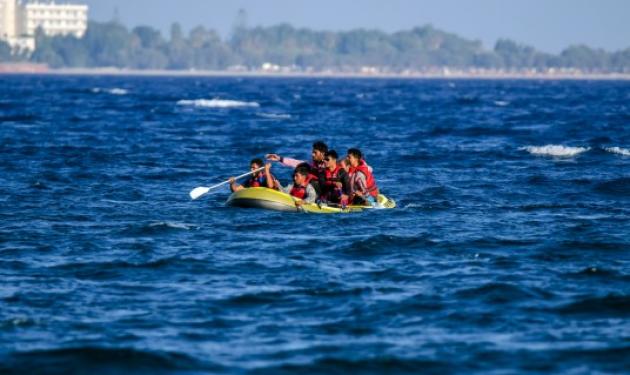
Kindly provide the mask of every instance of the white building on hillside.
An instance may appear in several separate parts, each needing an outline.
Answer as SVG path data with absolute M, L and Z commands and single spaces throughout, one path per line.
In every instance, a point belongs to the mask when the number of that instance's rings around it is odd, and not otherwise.
M 44 2 L 38 1 L 31 1 L 20 6 L 21 10 L 21 17 L 20 22 L 22 34 L 32 37 L 40 26 L 46 34 L 50 36 L 57 35 L 73 35 L 80 39 L 84 35 L 87 29 L 88 15 L 88 5 L 62 4 L 57 4 L 53 1 Z
M 9 38 L 15 38 L 17 31 L 17 27 L 16 23 L 17 19 L 17 4 L 16 0 L 0 0 L 0 38 L 5 40 Z
M 35 41 L 33 37 L 23 36 L 20 26 L 21 13 L 20 4 L 15 0 L 0 0 L 0 41 L 4 41 L 10 45 L 14 52 L 33 51 L 35 48 Z
M 72 35 L 79 38 L 83 36 L 87 30 L 88 14 L 88 5 L 57 4 L 53 1 L 34 1 L 0 0 L 0 39 L 8 43 L 15 51 L 26 50 L 34 51 L 35 47 L 35 34 L 38 28 L 42 29 L 47 36 L 61 35 Z

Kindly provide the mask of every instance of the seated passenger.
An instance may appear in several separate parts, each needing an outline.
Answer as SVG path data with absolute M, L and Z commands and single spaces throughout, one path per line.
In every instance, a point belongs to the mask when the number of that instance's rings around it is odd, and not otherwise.
M 371 170 L 362 158 L 362 154 L 360 150 L 354 148 L 348 149 L 347 159 L 349 166 L 349 202 L 355 204 L 369 204 L 375 207 L 379 192 Z
M 293 176 L 293 183 L 291 183 L 285 188 L 283 188 L 280 190 L 296 198 L 302 199 L 300 201 L 296 201 L 296 205 L 300 206 L 305 203 L 314 203 L 318 197 L 316 192 L 312 185 L 309 183 L 308 178 L 309 173 L 307 169 L 302 167 L 300 167 L 295 169 Z
M 268 163 L 263 166 L 265 167 L 264 171 L 259 171 L 250 176 L 248 180 L 242 185 L 237 184 L 233 176 L 229 179 L 231 192 L 235 192 L 241 190 L 245 188 L 258 187 L 264 187 L 272 189 L 276 189 L 276 180 L 270 172 L 271 165 L 272 164 Z M 261 168 L 263 165 L 263 161 L 257 157 L 250 162 L 250 168 L 252 171 Z
M 338 155 L 335 150 L 330 150 L 325 155 L 324 160 L 326 164 L 325 177 L 322 195 L 322 200 L 332 203 L 342 203 L 341 200 L 342 195 L 347 195 L 349 192 L 349 176 L 346 170 L 341 165 L 337 163 Z
M 295 169 L 304 169 L 308 172 L 307 179 L 307 183 L 311 185 L 315 190 L 318 197 L 322 197 L 322 188 L 325 181 L 325 177 L 324 179 L 322 174 L 321 177 L 313 173 L 313 168 L 312 170 L 311 165 L 305 162 L 301 162 Z

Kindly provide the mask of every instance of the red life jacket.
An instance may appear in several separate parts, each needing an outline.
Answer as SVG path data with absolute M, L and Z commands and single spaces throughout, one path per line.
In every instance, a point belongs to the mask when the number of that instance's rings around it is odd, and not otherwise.
M 359 165 L 355 168 L 351 168 L 350 173 L 354 175 L 357 171 L 364 174 L 366 178 L 366 187 L 369 194 L 375 198 L 377 198 L 379 193 L 375 180 L 367 165 L 365 161 L 361 160 Z
M 247 186 L 248 185 L 250 187 L 266 187 L 266 183 L 265 185 L 263 185 L 265 181 L 264 182 L 264 177 L 252 177 L 248 182 Z
M 341 166 L 337 165 L 338 166 L 334 169 L 336 170 L 331 171 L 327 168 L 325 171 L 326 185 L 331 186 L 335 184 L 333 183 L 338 181 L 333 181 L 338 178 L 339 172 L 341 170 Z
M 253 176 L 249 179 L 245 185 L 247 186 L 245 187 L 267 187 L 267 181 L 266 176 L 264 173 L 260 173 L 258 177 Z
M 339 174 L 342 169 L 340 165 L 338 165 L 332 172 L 329 168 L 325 170 L 325 187 L 323 195 L 326 200 L 330 201 L 334 200 L 338 200 L 342 193 L 342 189 L 338 188 L 335 183 L 340 182 L 339 178 Z
M 294 183 L 293 187 L 290 192 L 290 195 L 300 199 L 304 199 L 306 196 L 306 188 L 305 186 L 297 185 Z

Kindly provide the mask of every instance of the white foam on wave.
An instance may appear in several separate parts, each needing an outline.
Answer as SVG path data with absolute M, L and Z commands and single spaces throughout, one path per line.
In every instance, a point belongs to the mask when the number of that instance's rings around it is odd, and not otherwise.
M 120 88 L 103 89 L 101 88 L 93 88 L 91 91 L 94 93 L 98 93 L 105 92 L 114 95 L 124 95 L 128 94 L 128 90 Z
M 507 101 L 503 101 L 497 100 L 499 101 L 494 101 L 494 104 L 497 106 L 504 107 L 509 105 L 510 103 Z
M 279 119 L 277 120 L 286 119 L 291 119 L 291 115 L 290 114 L 286 114 L 268 113 L 258 113 L 259 116 L 264 118 L 273 119 Z
M 114 89 L 107 90 L 107 92 L 113 95 L 124 95 L 128 94 L 128 90 L 119 88 L 112 88 Z
M 589 151 L 591 147 L 572 147 L 560 145 L 546 145 L 544 146 L 528 146 L 519 148 L 519 150 L 526 151 L 533 155 L 540 155 L 562 157 L 571 157 Z
M 195 100 L 181 100 L 177 102 L 177 105 L 184 106 L 188 106 L 210 108 L 227 108 L 250 107 L 261 107 L 257 102 L 248 102 L 232 100 L 216 99 L 197 99 Z
M 608 147 L 603 149 L 606 151 L 612 153 L 618 154 L 624 156 L 630 156 L 630 149 L 623 148 L 617 147 Z

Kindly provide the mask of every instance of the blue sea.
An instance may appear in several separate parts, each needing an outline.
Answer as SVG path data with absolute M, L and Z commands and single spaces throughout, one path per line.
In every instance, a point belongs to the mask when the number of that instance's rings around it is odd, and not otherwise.
M 0 76 L 0 373 L 5 374 L 493 374 L 621 374 L 630 368 L 630 81 L 325 79 L 309 78 Z M 312 142 L 322 140 L 343 155 L 350 146 L 362 149 L 383 193 L 397 201 L 397 209 L 334 215 L 313 215 L 226 207 L 227 186 L 194 201 L 187 194 L 196 186 L 208 186 L 248 171 L 250 159 L 272 152 L 309 160 Z M 291 170 L 276 164 L 271 170 L 286 184 Z

